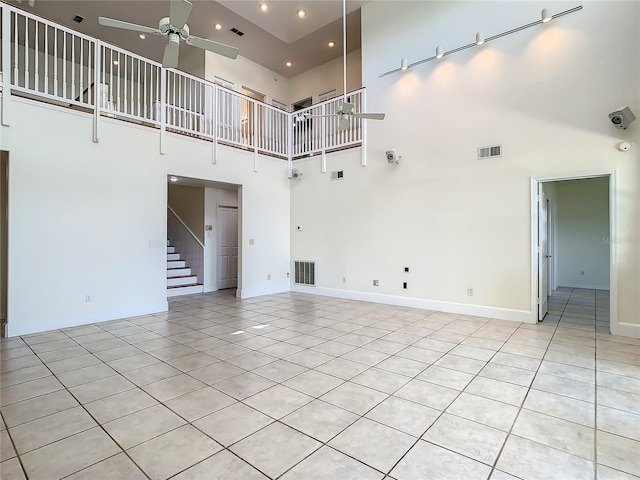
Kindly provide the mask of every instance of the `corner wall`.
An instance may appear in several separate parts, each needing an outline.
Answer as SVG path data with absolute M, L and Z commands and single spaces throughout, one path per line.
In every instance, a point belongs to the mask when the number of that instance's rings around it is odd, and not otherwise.
M 9 281 L 8 307 L 11 314 L 8 331 L 11 336 L 166 310 L 166 215 L 168 174 L 243 185 L 243 231 L 242 296 L 248 296 L 288 291 L 286 273 L 289 269 L 289 184 L 286 162 L 265 157 L 258 157 L 258 172 L 254 172 L 254 156 L 238 149 L 219 147 L 217 164 L 211 164 L 211 143 L 167 133 L 166 155 L 159 155 L 159 130 L 102 117 L 100 143 L 92 143 L 92 116 L 83 113 L 19 99 L 12 99 L 12 126 L 2 128 L 2 149 L 10 151 L 12 166 L 9 181 Z M 247 247 L 249 235 L 255 239 L 255 245 Z M 274 275 L 271 282 L 265 282 L 268 274 Z
M 448 50 L 471 42 L 479 29 L 489 36 L 539 19 L 544 2 L 519 2 L 516 9 L 508 2 L 370 2 L 362 7 L 362 63 L 369 110 L 388 114 L 383 122 L 368 121 L 367 168 L 359 167 L 359 151 L 329 157 L 328 170 L 345 169 L 345 180 L 332 182 L 321 170 L 318 158 L 295 164 L 304 174 L 303 180 L 292 187 L 292 259 L 319 259 L 316 290 L 366 299 L 379 299 L 530 322 L 534 322 L 531 300 L 531 177 L 576 175 L 593 170 L 617 170 L 617 231 L 610 234 L 618 244 L 616 263 L 618 270 L 618 321 L 629 325 L 624 334 L 640 336 L 640 250 L 637 243 L 640 236 L 640 124 L 637 120 L 627 131 L 615 129 L 606 114 L 625 105 L 640 113 L 640 4 L 636 2 L 586 2 L 584 10 L 494 41 L 397 74 L 378 76 L 399 66 L 401 57 L 413 62 L 432 55 L 437 44 Z M 503 144 L 503 157 L 490 160 L 477 160 L 477 147 Z M 402 157 L 399 165 L 388 165 L 384 152 L 394 147 Z M 629 152 L 619 152 L 615 146 L 624 139 L 634 145 Z M 554 1 L 554 12 L 574 7 L 574 3 Z M 625 75 L 611 75 L 625 64 Z M 305 225 L 302 232 L 293 231 L 294 225 Z M 374 278 L 381 282 L 378 288 L 371 285 Z M 471 286 L 474 296 L 466 295 Z

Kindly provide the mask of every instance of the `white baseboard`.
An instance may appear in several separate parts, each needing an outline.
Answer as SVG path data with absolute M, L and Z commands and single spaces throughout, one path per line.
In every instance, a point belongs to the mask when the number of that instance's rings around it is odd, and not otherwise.
M 7 336 L 12 337 L 36 333 L 42 333 L 48 331 L 79 326 L 131 317 L 139 316 L 168 311 L 168 301 L 161 301 L 151 307 L 140 310 L 136 309 L 111 313 L 107 315 L 92 317 L 88 316 L 81 319 L 76 319 L 42 320 L 37 322 L 21 323 L 10 320 L 7 324 Z
M 640 338 L 640 324 L 618 323 L 617 325 L 611 324 L 611 333 L 614 335 L 636 338 Z
M 236 293 L 236 297 L 241 299 L 267 295 L 276 294 L 290 291 L 287 289 L 277 288 L 275 289 L 257 289 L 253 290 L 243 289 L 242 290 L 238 289 Z
M 561 283 L 563 284 L 558 284 L 558 288 L 569 288 L 584 289 L 605 290 L 609 292 L 610 288 L 609 286 L 585 284 L 579 284 Z
M 325 288 L 292 285 L 291 291 L 295 292 L 340 298 L 416 308 L 467 315 L 526 323 L 532 323 L 532 315 L 530 311 L 517 310 L 494 307 L 447 302 L 425 299 L 381 294 Z

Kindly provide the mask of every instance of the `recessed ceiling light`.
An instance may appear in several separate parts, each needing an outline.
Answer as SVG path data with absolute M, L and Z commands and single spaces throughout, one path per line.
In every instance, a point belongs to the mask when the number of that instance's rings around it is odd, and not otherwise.
M 269 8 L 269 6 L 265 3 L 261 3 L 259 7 L 259 9 L 263 12 L 267 12 Z
M 222 26 L 220 23 L 216 23 L 214 26 L 215 30 L 222 30 L 223 27 Z
M 146 39 L 146 35 L 142 33 L 140 35 L 139 33 L 139 38 L 143 40 Z
M 336 43 L 337 42 L 331 41 L 329 41 L 327 45 L 329 45 L 327 46 L 331 48 L 335 47 Z
M 286 63 L 285 61 L 285 66 L 290 67 L 292 67 L 293 63 L 291 61 L 287 61 Z
M 178 181 L 178 177 L 174 176 L 171 176 L 170 179 L 170 181 L 175 183 L 176 182 Z
M 299 18 L 304 18 L 306 15 L 306 11 L 303 9 L 298 9 L 296 13 Z
M 119 64 L 118 60 L 113 60 L 113 65 L 117 66 Z

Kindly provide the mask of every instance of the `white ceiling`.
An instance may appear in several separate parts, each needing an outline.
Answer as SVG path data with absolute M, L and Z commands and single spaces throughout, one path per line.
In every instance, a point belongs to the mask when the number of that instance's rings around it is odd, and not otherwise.
M 230 0 L 191 0 L 194 5 L 188 22 L 191 34 L 237 47 L 241 55 L 289 78 L 341 56 L 342 52 L 342 0 L 265 0 L 270 9 L 265 13 L 259 10 L 260 1 Z M 144 40 L 140 40 L 137 33 L 100 26 L 97 22 L 98 15 L 156 28 L 161 17 L 169 16 L 170 0 L 36 0 L 34 7 L 27 7 L 24 2 L 18 6 L 61 24 L 157 61 L 161 61 L 166 40 L 151 35 Z M 360 7 L 372 0 L 348 0 L 347 5 L 347 48 L 349 52 L 360 48 Z M 307 11 L 306 18 L 298 18 L 296 12 L 300 7 Z M 76 14 L 86 19 L 79 24 L 72 21 Z M 234 27 L 245 33 L 241 37 L 229 31 Z M 216 23 L 222 24 L 224 29 L 217 31 L 213 28 Z M 328 41 L 335 41 L 337 45 L 333 49 L 327 46 Z M 195 48 L 182 44 L 182 51 Z M 286 60 L 294 63 L 292 67 L 285 67 Z

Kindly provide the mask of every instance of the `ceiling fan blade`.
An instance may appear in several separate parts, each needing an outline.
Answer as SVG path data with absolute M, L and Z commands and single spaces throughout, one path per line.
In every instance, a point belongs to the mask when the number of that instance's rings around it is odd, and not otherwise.
M 352 115 L 356 118 L 368 119 L 373 120 L 382 120 L 386 117 L 384 113 L 356 113 Z
M 232 59 L 236 59 L 238 55 L 239 51 L 237 48 L 210 40 L 194 36 L 190 36 L 185 39 L 186 43 L 195 47 L 207 50 L 212 52 Z
M 340 117 L 338 128 L 339 131 L 348 129 L 350 124 L 348 115 L 344 115 Z
M 113 19 L 105 17 L 98 17 L 98 23 L 104 26 L 116 28 L 136 31 L 142 33 L 146 33 L 163 35 L 159 29 L 140 25 Z
M 186 0 L 172 0 L 170 7 L 170 24 L 178 30 L 182 30 L 184 27 L 190 14 L 192 7 L 192 3 Z
M 162 64 L 163 68 L 177 68 L 178 66 L 179 43 L 169 42 L 165 48 Z

